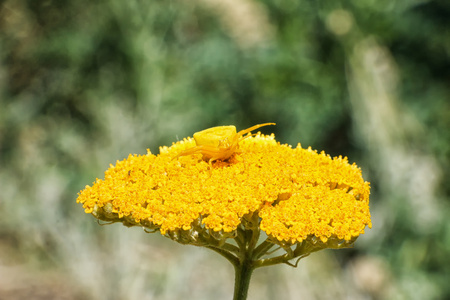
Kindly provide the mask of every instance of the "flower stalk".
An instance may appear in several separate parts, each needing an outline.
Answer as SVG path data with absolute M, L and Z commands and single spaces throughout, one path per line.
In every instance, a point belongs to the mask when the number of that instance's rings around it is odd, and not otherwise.
M 243 300 L 247 299 L 247 297 L 251 276 L 254 269 L 251 258 L 247 257 L 237 265 L 234 266 L 235 270 L 235 283 L 233 300 Z

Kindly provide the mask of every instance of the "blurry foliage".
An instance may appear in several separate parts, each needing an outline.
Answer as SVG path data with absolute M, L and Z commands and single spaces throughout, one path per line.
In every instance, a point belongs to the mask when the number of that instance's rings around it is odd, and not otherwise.
M 343 267 L 350 265 L 354 256 L 371 255 L 382 258 L 393 278 L 387 286 L 389 297 L 401 299 L 443 299 L 450 296 L 448 283 L 450 259 L 450 223 L 446 218 L 448 211 L 450 164 L 450 3 L 444 0 L 428 1 L 310 1 L 162 1 L 11 0 L 2 2 L 0 9 L 0 178 L 2 193 L 0 197 L 0 243 L 11 244 L 31 259 L 51 261 L 65 270 L 79 243 L 62 245 L 61 234 L 85 244 L 97 241 L 104 250 L 111 241 L 83 214 L 80 206 L 74 203 L 77 192 L 102 174 L 109 164 L 132 153 L 144 153 L 148 147 L 156 154 L 159 145 L 167 145 L 198 130 L 217 125 L 235 124 L 240 129 L 262 122 L 276 122 L 277 126 L 262 132 L 274 132 L 281 142 L 324 150 L 334 156 L 342 154 L 361 165 L 373 187 L 372 200 L 374 229 L 360 239 L 355 250 L 336 254 Z M 404 116 L 412 117 L 418 125 L 397 142 L 412 155 L 427 157 L 438 166 L 422 176 L 436 176 L 439 187 L 429 187 L 433 194 L 429 196 L 438 204 L 437 220 L 443 220 L 428 231 L 417 227 L 420 222 L 409 205 L 422 199 L 411 199 L 404 186 L 388 189 L 384 180 L 390 180 L 374 158 L 378 150 L 390 146 L 385 144 L 370 145 L 362 138 L 367 134 L 350 99 L 349 86 L 353 80 L 349 65 L 359 44 L 371 36 L 391 54 L 399 81 L 393 80 L 399 109 L 397 115 L 401 127 Z M 239 9 L 248 9 L 244 17 L 235 22 Z M 86 294 L 95 299 L 99 294 L 87 290 Z M 372 297 L 384 297 L 372 291 Z

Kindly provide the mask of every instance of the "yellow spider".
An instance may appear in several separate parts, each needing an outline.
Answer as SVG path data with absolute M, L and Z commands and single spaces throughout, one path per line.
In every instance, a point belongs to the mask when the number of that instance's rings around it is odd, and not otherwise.
M 179 154 L 176 158 L 180 156 L 185 156 L 195 154 L 202 154 L 204 160 L 209 162 L 210 166 L 213 161 L 220 160 L 225 160 L 231 157 L 238 147 L 239 142 L 244 139 L 243 135 L 261 127 L 271 125 L 277 125 L 274 123 L 265 123 L 263 124 L 259 124 L 238 132 L 236 132 L 236 127 L 231 125 L 229 126 L 219 126 L 210 128 L 194 133 L 193 137 L 196 143 L 196 146 L 185 150 Z

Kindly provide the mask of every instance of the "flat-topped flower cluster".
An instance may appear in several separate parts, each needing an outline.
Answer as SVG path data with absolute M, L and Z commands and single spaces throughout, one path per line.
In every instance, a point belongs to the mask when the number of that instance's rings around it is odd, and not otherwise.
M 302 148 L 299 144 L 296 148 L 278 143 L 273 135 L 257 134 L 240 140 L 238 150 L 226 161 L 217 160 L 212 163 L 203 160 L 201 153 L 177 157 L 182 152 L 197 145 L 193 139 L 187 138 L 168 147 L 160 147 L 160 154 L 132 155 L 106 170 L 104 179 L 97 179 L 92 186 L 88 186 L 80 192 L 77 201 L 83 204 L 85 211 L 104 221 L 121 222 L 127 226 L 138 226 L 157 231 L 182 243 L 203 245 L 207 235 L 222 238 L 235 237 L 239 228 L 246 230 L 256 226 L 267 234 L 273 243 L 285 246 L 309 240 L 337 247 L 338 243 L 351 244 L 364 230 L 366 226 L 371 227 L 369 204 L 370 185 L 362 179 L 361 170 L 354 164 L 349 164 L 346 157 L 331 157 L 322 152 Z

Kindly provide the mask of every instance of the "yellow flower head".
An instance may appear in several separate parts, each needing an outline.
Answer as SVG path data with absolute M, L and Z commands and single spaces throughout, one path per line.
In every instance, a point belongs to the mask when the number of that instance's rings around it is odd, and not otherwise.
M 160 154 L 132 155 L 106 170 L 104 180 L 100 179 L 80 192 L 77 202 L 82 203 L 85 211 L 104 221 L 121 222 L 127 226 L 138 226 L 157 231 L 179 242 L 196 245 L 222 245 L 226 239 L 238 237 L 239 231 L 252 230 L 264 231 L 271 242 L 285 248 L 305 241 L 319 248 L 335 248 L 351 245 L 367 226 L 371 227 L 369 207 L 369 183 L 363 180 L 360 169 L 354 164 L 349 164 L 346 157 L 331 157 L 323 152 L 318 153 L 310 148 L 304 149 L 299 144 L 296 148 L 278 143 L 272 135 L 259 134 L 240 137 L 232 154 L 226 160 L 205 161 L 201 151 L 192 151 L 188 149 L 200 149 L 193 139 L 187 138 L 168 147 L 160 147 Z M 216 157 L 210 153 L 207 158 Z

